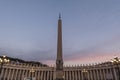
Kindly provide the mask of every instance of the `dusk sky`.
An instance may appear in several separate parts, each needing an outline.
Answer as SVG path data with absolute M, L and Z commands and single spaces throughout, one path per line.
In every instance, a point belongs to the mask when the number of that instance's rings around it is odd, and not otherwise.
M 63 41 L 63 57 L 65 65 L 70 64 L 70 65 L 75 64 L 82 64 L 100 62 L 112 59 L 112 58 L 117 56 L 120 57 L 120 0 L 0 0 L 0 55 L 4 54 L 8 56 L 22 59 L 32 61 L 30 60 L 39 61 L 48 64 L 55 64 L 57 49 L 57 26 L 59 13 L 61 13 L 62 19 Z

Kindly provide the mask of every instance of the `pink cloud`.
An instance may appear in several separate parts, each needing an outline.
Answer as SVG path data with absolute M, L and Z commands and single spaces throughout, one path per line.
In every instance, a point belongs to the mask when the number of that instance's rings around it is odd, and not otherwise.
M 115 57 L 118 56 L 116 57 L 120 57 L 120 54 L 117 54 L 116 56 L 112 53 L 104 53 L 100 54 L 96 54 L 82 57 L 77 56 L 77 55 L 70 57 L 66 59 L 64 59 L 64 65 L 77 65 L 86 64 L 99 63 L 107 61 L 109 61 Z M 51 66 L 55 66 L 55 60 L 46 60 L 44 61 L 43 62 L 43 63 L 48 64 L 49 66 L 53 65 Z

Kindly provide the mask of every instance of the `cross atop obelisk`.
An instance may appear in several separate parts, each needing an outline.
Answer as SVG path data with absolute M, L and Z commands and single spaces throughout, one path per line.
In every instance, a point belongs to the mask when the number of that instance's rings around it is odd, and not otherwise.
M 64 80 L 63 75 L 64 77 L 63 70 L 63 63 L 62 50 L 62 25 L 61 14 L 59 14 L 58 25 L 58 35 L 57 48 L 57 53 L 56 66 L 56 79 L 54 80 Z

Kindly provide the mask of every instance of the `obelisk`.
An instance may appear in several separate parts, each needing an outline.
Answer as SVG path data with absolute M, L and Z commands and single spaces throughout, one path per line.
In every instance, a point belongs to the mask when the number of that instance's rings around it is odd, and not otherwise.
M 56 79 L 54 80 L 64 80 L 63 66 L 63 62 L 62 51 L 62 24 L 61 15 L 59 14 L 58 27 L 58 35 L 57 48 L 57 53 L 56 66 Z

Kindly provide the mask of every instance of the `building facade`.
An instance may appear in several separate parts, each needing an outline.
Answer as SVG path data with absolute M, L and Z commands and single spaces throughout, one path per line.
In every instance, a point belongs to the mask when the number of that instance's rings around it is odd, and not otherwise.
M 120 77 L 119 73 L 120 69 L 120 64 L 114 64 L 111 62 L 104 62 L 106 63 L 101 63 L 92 65 L 72 66 L 64 66 L 63 69 L 64 76 L 64 80 L 120 80 L 119 77 Z M 25 64 L 19 63 L 20 64 L 12 63 L 7 63 L 9 64 L 4 64 L 0 75 L 0 80 L 24 80 L 26 78 L 35 78 L 35 80 L 54 80 L 56 79 L 55 75 L 56 73 L 56 69 L 55 67 L 43 66 L 30 65 L 23 63 Z M 32 68 L 34 71 L 35 72 L 31 72 Z
M 111 61 L 101 63 L 97 64 L 80 65 L 76 66 L 63 66 L 62 49 L 62 23 L 61 16 L 59 16 L 58 25 L 58 35 L 57 52 L 56 67 L 51 67 L 43 64 L 32 62 L 26 62 L 19 60 L 16 61 L 16 59 L 12 60 L 9 57 L 10 61 L 11 62 L 6 63 L 6 61 L 3 62 L 4 59 L 5 61 L 5 57 L 0 57 L 0 80 L 30 80 L 32 77 L 32 80 L 120 80 L 120 59 L 117 57 L 115 58 Z

